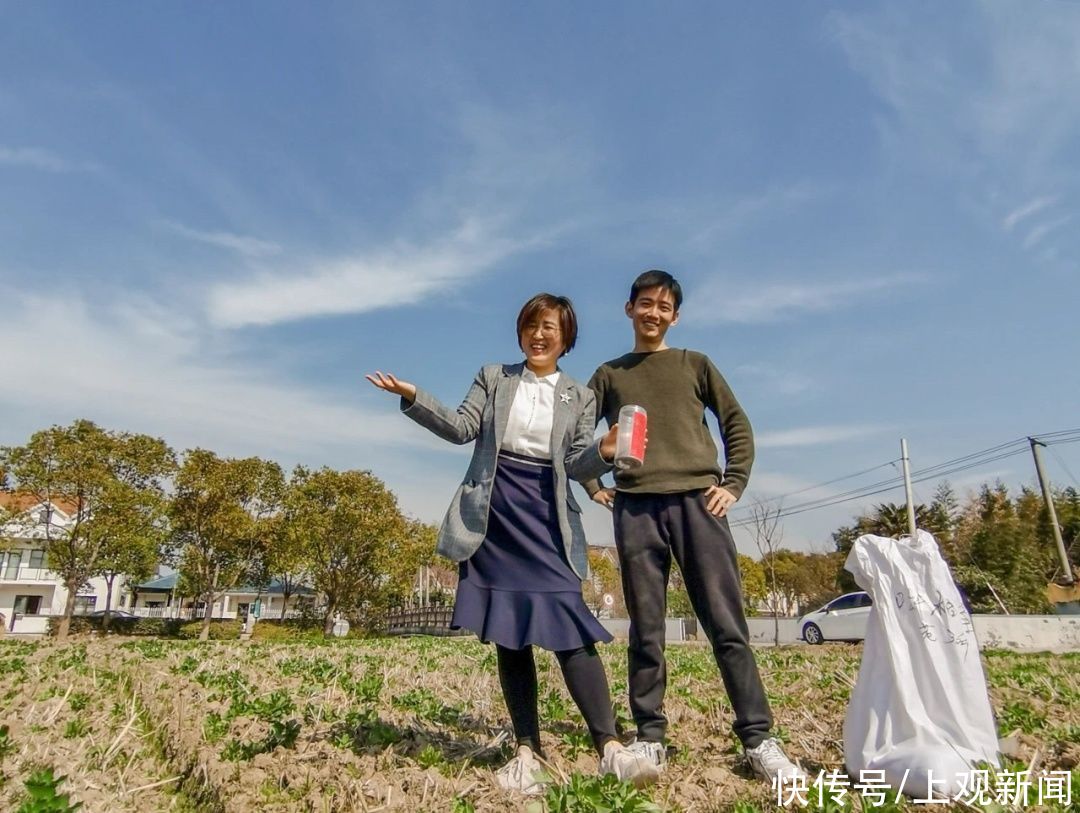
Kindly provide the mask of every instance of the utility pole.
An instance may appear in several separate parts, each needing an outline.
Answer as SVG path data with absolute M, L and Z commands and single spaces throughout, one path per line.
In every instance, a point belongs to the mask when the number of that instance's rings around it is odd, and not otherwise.
M 1073 585 L 1075 580 L 1061 533 L 1052 496 L 1049 479 L 1045 475 L 1040 449 L 1045 444 L 1033 437 L 1028 437 L 1032 452 L 1039 481 L 1061 563 L 1066 585 Z
M 906 439 L 902 438 L 901 443 L 902 467 L 906 499 L 907 515 L 910 539 L 914 542 L 917 540 L 917 530 L 915 512 L 915 505 L 913 495 L 910 473 L 910 464 Z

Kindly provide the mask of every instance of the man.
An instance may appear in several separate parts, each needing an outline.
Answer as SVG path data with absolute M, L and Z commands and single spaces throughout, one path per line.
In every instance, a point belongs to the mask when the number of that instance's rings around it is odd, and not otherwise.
M 613 510 L 615 534 L 630 625 L 628 658 L 630 706 L 638 729 L 637 741 L 630 747 L 663 769 L 667 721 L 662 711 L 667 678 L 664 651 L 666 592 L 672 558 L 679 565 L 693 608 L 710 643 L 735 714 L 734 727 L 754 773 L 769 781 L 789 781 L 803 772 L 785 756 L 778 740 L 769 736 L 773 720 L 748 637 L 736 552 L 726 514 L 746 488 L 754 455 L 752 427 L 730 389 L 707 355 L 666 345 L 666 332 L 678 322 L 682 293 L 679 283 L 668 273 L 652 269 L 640 275 L 633 284 L 625 309 L 634 329 L 634 351 L 600 366 L 589 382 L 597 397 L 597 415 L 615 425 L 621 406 L 636 403 L 647 410 L 649 446 L 643 466 L 617 471 L 615 489 L 603 488 L 598 480 L 585 484 L 591 498 Z M 718 417 L 727 465 L 721 471 L 716 447 L 705 420 L 706 407 Z

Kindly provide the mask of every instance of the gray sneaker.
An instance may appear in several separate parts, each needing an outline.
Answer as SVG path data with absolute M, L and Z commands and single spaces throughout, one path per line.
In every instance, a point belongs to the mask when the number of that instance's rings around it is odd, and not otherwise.
M 550 781 L 550 777 L 529 746 L 522 745 L 518 747 L 516 755 L 505 765 L 496 771 L 496 781 L 503 789 L 528 795 L 538 795 L 545 792 Z
M 655 758 L 645 753 L 646 749 L 632 746 L 627 747 L 615 741 L 611 741 L 605 744 L 603 755 L 600 762 L 600 775 L 611 774 L 621 781 L 627 781 L 639 788 L 656 781 L 660 773 L 660 765 Z M 641 746 L 650 744 L 646 743 L 635 744 Z M 662 764 L 663 758 L 662 754 L 660 758 Z
M 757 776 L 773 784 L 782 783 L 789 783 L 798 778 L 807 778 L 806 773 L 786 756 L 778 739 L 770 738 L 765 740 L 756 747 L 751 749 L 745 749 L 745 754 L 752 769 Z

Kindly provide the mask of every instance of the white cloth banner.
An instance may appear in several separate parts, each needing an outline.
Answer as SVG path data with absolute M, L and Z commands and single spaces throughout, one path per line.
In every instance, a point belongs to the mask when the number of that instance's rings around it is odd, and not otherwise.
M 859 674 L 850 701 L 843 729 L 845 763 L 851 776 L 878 770 L 890 786 L 916 799 L 928 799 L 932 795 L 956 796 L 969 787 L 970 774 L 979 762 L 999 767 L 997 737 L 973 625 L 932 534 L 920 530 L 916 541 L 865 535 L 856 540 L 844 566 L 873 598 Z

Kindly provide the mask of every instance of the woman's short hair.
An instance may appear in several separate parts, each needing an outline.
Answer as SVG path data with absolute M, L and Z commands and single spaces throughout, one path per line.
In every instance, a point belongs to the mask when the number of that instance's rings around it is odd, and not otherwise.
M 572 301 L 568 297 L 555 295 L 548 293 L 539 293 L 528 300 L 521 309 L 517 318 L 517 333 L 519 341 L 519 347 L 524 350 L 521 338 L 526 326 L 540 321 L 541 314 L 547 310 L 554 310 L 558 312 L 559 322 L 564 349 L 561 355 L 565 355 L 571 351 L 576 343 L 578 329 L 576 315 Z

